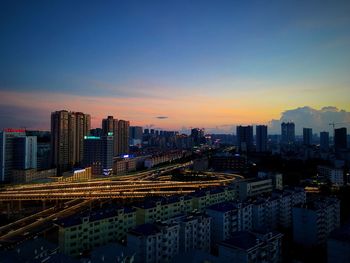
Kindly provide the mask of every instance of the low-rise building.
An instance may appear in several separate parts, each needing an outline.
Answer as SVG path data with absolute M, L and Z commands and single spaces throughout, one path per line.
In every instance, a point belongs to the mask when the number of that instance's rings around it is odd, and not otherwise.
M 60 251 L 69 255 L 76 256 L 83 252 L 110 242 L 121 241 L 126 238 L 127 231 L 136 226 L 136 214 L 134 209 L 126 207 L 122 208 L 115 205 L 108 205 L 92 212 L 88 211 L 65 218 L 61 219 L 56 223 L 59 229 L 58 231 Z
M 183 253 L 194 251 L 199 251 L 210 252 L 211 240 L 211 222 L 212 218 L 207 215 L 200 213 L 196 212 L 185 215 L 178 216 L 170 219 L 166 222 L 176 223 L 179 224 L 180 228 L 179 236 L 180 252 Z
M 134 263 L 153 263 L 170 262 L 175 255 L 179 254 L 179 240 L 180 226 L 177 224 L 154 223 L 152 224 L 146 224 L 140 225 L 134 228 L 128 232 L 127 239 L 128 248 L 136 252 L 134 258 Z
M 239 231 L 241 232 L 236 232 L 228 239 L 219 243 L 219 262 L 229 262 L 252 263 L 269 262 L 274 263 L 281 262 L 282 250 L 282 240 L 283 234 L 275 232 L 255 233 L 247 231 Z
M 269 178 L 267 179 L 259 179 L 253 178 L 255 179 L 249 179 L 240 181 L 236 183 L 238 195 L 240 200 L 244 200 L 248 198 L 254 197 L 265 193 L 271 193 L 273 189 L 273 180 Z
M 212 238 L 212 244 L 214 245 L 218 242 L 228 239 L 234 232 L 248 230 L 252 230 L 252 205 L 248 203 L 234 202 L 223 202 L 211 206 L 206 209 L 206 213 L 212 218 L 211 234 Z
M 175 150 L 173 151 L 169 151 L 153 155 L 153 156 L 148 158 L 144 160 L 144 166 L 149 169 L 155 166 L 160 164 L 174 161 L 179 159 L 183 157 L 186 152 L 181 150 Z
M 57 170 L 58 169 L 54 168 L 52 169 L 42 170 L 32 169 L 18 170 L 14 170 L 12 171 L 12 175 L 13 183 L 29 183 L 38 180 L 47 179 L 51 177 L 55 177 L 57 174 Z
M 297 243 L 306 247 L 311 247 L 323 244 L 325 243 L 330 233 L 340 225 L 340 203 L 338 199 L 334 198 L 320 198 L 313 201 L 308 202 L 305 204 L 299 205 L 293 208 L 293 240 Z
M 157 198 L 147 199 L 142 203 L 135 205 L 134 207 L 136 210 L 136 222 L 138 225 L 148 223 L 152 223 L 158 220 L 162 221 L 167 220 L 175 216 L 179 215 L 183 213 L 191 212 L 193 210 L 192 199 L 190 196 L 172 196 L 165 198 Z
M 189 195 L 192 197 L 193 201 L 193 209 L 196 209 L 202 212 L 205 208 L 215 204 L 222 203 L 222 202 L 234 200 L 236 196 L 236 192 L 234 188 L 228 187 L 215 187 L 215 188 L 199 190 Z
M 70 172 L 66 172 L 62 174 L 62 176 L 55 178 L 60 182 L 72 182 L 87 181 L 92 179 L 92 169 L 91 167 L 87 167 L 83 169 L 76 169 Z
M 126 174 L 130 172 L 136 171 L 137 158 L 121 158 L 117 157 L 119 158 L 114 158 L 113 163 L 113 174 L 118 175 L 122 175 Z
M 339 186 L 344 185 L 344 170 L 341 168 L 336 168 L 329 166 L 320 165 L 317 167 L 318 173 L 319 175 L 324 177 L 328 179 L 332 184 Z
M 327 254 L 328 258 L 327 262 L 330 263 L 346 263 L 350 262 L 350 225 L 349 223 L 344 226 L 332 232 L 330 236 L 327 241 Z

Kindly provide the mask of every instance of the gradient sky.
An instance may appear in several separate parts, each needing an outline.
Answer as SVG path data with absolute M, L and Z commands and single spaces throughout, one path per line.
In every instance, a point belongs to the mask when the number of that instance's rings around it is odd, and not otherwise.
M 12 0 L 0 2 L 0 127 L 10 126 L 45 129 L 49 128 L 49 116 L 51 111 L 63 109 L 91 113 L 93 127 L 100 126 L 101 118 L 108 115 L 130 120 L 132 125 L 154 126 L 169 129 L 179 129 L 183 127 L 224 127 L 236 124 L 267 123 L 272 119 L 279 119 L 283 111 L 303 106 L 318 108 L 331 105 L 350 112 L 350 1 L 179 1 L 20 1 Z M 161 119 L 156 116 L 168 116 Z

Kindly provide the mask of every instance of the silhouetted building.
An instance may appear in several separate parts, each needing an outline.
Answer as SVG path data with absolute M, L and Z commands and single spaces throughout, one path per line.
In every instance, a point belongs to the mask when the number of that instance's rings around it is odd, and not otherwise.
M 90 115 L 79 112 L 69 112 L 65 110 L 51 112 L 51 144 L 52 164 L 57 167 L 59 174 L 70 169 L 76 165 L 78 165 L 82 162 L 83 156 L 83 148 L 84 136 L 88 135 L 90 131 Z
M 241 151 L 251 151 L 253 146 L 253 126 L 238 126 L 236 127 L 237 137 L 237 145 Z
M 196 146 L 200 146 L 198 145 L 203 144 L 205 143 L 204 130 L 205 129 L 193 128 L 191 131 L 191 136 L 193 139 L 194 145 Z
M 257 125 L 256 128 L 256 151 L 259 152 L 266 152 L 267 150 L 267 140 L 268 142 L 267 135 L 267 129 L 268 129 L 266 125 Z
M 308 146 L 312 145 L 312 140 L 313 136 L 312 132 L 312 128 L 303 128 L 303 144 Z
M 105 136 L 101 137 L 89 136 L 85 136 L 84 143 L 84 167 L 92 166 L 92 173 L 95 175 L 111 175 L 113 168 L 113 136 Z
M 113 118 L 113 116 L 108 116 L 107 118 L 102 120 L 102 126 L 103 136 L 113 136 L 113 155 L 116 156 L 118 155 L 118 120 Z
M 320 149 L 323 151 L 328 151 L 329 149 L 329 133 L 324 131 L 322 132 L 320 132 Z
M 293 144 L 295 141 L 295 124 L 292 122 L 283 122 L 281 125 L 281 142 L 284 144 Z
M 129 121 L 121 120 L 119 120 L 118 123 L 118 150 L 117 154 L 118 156 L 128 154 L 129 152 L 129 128 L 130 124 Z
M 344 126 L 343 128 L 334 129 L 334 146 L 336 151 L 346 149 L 347 147 L 347 130 Z

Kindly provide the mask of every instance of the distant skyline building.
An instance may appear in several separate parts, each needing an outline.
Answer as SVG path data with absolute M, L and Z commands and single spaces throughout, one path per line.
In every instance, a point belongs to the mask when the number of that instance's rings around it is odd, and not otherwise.
M 320 149 L 323 151 L 328 151 L 329 149 L 329 132 L 323 131 L 324 132 L 320 132 Z
M 120 120 L 118 122 L 118 150 L 117 155 L 121 155 L 128 154 L 129 152 L 129 131 L 130 121 Z
M 79 112 L 69 112 L 65 110 L 51 112 L 51 144 L 52 164 L 58 168 L 58 174 L 71 169 L 75 166 L 81 164 L 83 157 L 83 148 L 84 136 L 89 135 L 91 124 L 90 115 Z
M 0 166 L 1 164 L 0 171 L 0 181 L 3 182 L 10 182 L 11 180 L 12 172 L 15 168 L 16 165 L 14 156 L 15 152 L 15 145 L 14 140 L 17 138 L 26 136 L 25 130 L 23 129 L 17 129 L 7 128 L 9 129 L 4 129 L 0 134 Z
M 140 145 L 142 144 L 143 132 L 143 128 L 140 126 L 130 126 L 129 130 L 130 138 L 130 145 Z
M 308 146 L 312 145 L 313 139 L 313 137 L 312 128 L 303 128 L 303 144 Z
M 92 167 L 92 174 L 97 175 L 108 175 L 112 174 L 113 164 L 113 140 L 114 142 L 113 136 L 104 136 L 100 137 L 92 136 L 85 136 L 84 143 L 84 156 L 83 161 L 84 167 Z
M 237 139 L 237 145 L 241 151 L 248 151 L 252 150 L 253 146 L 253 126 L 241 126 L 241 125 L 236 127 Z
M 340 150 L 347 149 L 347 130 L 345 127 L 341 127 L 343 128 L 334 129 L 334 147 L 336 151 Z
M 268 127 L 265 125 L 257 125 L 256 128 L 256 151 L 259 152 L 266 152 L 267 150 L 268 132 Z
M 200 144 L 205 143 L 205 139 L 204 135 L 205 131 L 206 130 L 198 128 L 195 128 L 191 129 L 191 136 L 193 139 L 194 144 L 195 146 L 199 146 Z
M 282 122 L 281 125 L 281 142 L 284 144 L 293 144 L 295 141 L 295 124 L 292 122 Z

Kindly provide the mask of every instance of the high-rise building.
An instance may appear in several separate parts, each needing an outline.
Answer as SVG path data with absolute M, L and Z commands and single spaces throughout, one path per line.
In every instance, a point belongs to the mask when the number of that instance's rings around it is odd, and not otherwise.
M 26 134 L 28 136 L 36 136 L 37 140 L 37 169 L 40 170 L 46 170 L 50 168 L 51 166 L 51 160 L 50 162 L 51 154 L 51 148 L 50 141 L 51 135 L 49 131 L 28 131 L 27 129 Z
M 347 147 L 347 130 L 345 127 L 341 127 L 343 128 L 334 129 L 334 144 L 335 150 L 339 150 L 346 149 Z
M 84 136 L 88 136 L 90 129 L 90 115 L 78 112 L 69 112 L 65 110 L 51 112 L 51 144 L 52 164 L 57 167 L 59 174 L 70 169 L 76 165 L 80 165 L 83 158 L 83 144 Z
M 113 118 L 113 116 L 108 116 L 107 118 L 102 120 L 102 134 L 105 136 L 113 136 L 113 155 L 116 156 L 118 155 L 118 120 Z
M 322 132 L 320 132 L 320 149 L 323 151 L 328 151 L 329 149 L 329 133 L 324 131 Z
M 92 173 L 95 175 L 111 175 L 113 168 L 113 136 L 105 136 L 101 137 L 89 136 L 85 136 L 84 143 L 84 157 L 83 162 L 85 167 L 92 166 Z
M 284 144 L 293 144 L 295 141 L 295 124 L 292 122 L 283 122 L 281 125 L 281 142 Z
M 312 133 L 312 128 L 303 128 L 303 144 L 308 146 L 312 145 L 313 134 Z
M 19 137 L 23 137 L 27 136 L 24 129 L 15 129 L 7 128 L 9 129 L 4 129 L 0 134 L 0 166 L 1 164 L 0 171 L 0 181 L 3 182 L 10 182 L 11 180 L 12 172 L 16 167 L 15 149 L 15 145 L 14 140 Z
M 129 121 L 121 120 L 119 120 L 118 123 L 118 150 L 117 155 L 124 155 L 129 153 L 129 128 L 130 124 Z
M 251 151 L 253 146 L 253 126 L 238 126 L 236 127 L 237 139 L 237 145 L 241 151 Z
M 193 139 L 194 144 L 195 146 L 199 146 L 201 144 L 205 143 L 205 139 L 204 134 L 205 133 L 204 129 L 194 128 L 191 131 L 191 136 Z
M 138 126 L 130 126 L 129 130 L 130 136 L 130 145 L 141 145 L 142 141 L 143 134 L 142 127 Z
M 256 128 L 256 151 L 259 152 L 266 152 L 267 150 L 267 129 L 268 129 L 266 125 L 257 125 Z
M 37 167 L 37 137 L 35 136 L 24 136 L 26 137 L 22 137 L 14 138 L 14 157 L 13 155 L 15 165 L 15 169 L 21 170 L 32 169 L 36 169 Z

